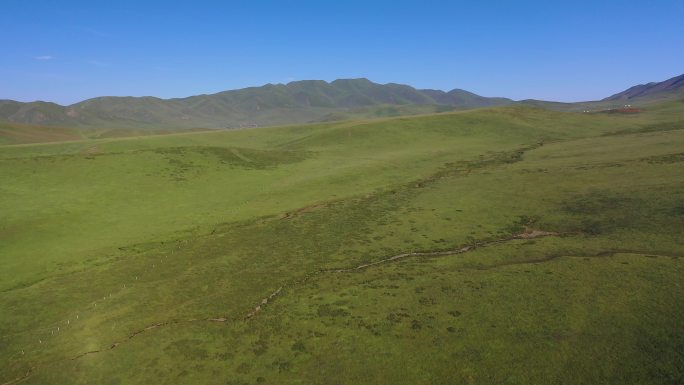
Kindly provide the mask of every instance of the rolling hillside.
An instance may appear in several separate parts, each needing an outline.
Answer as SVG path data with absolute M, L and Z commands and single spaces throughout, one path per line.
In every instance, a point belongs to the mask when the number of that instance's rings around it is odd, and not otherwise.
M 521 106 L 501 107 L 415 117 L 323 123 L 280 127 L 0 147 L 0 266 L 0 383 L 7 384 L 435 384 L 678 384 L 684 376 L 684 245 L 681 233 L 684 223 L 682 102 L 667 102 L 636 115 L 563 113 Z
M 83 131 L 71 128 L 43 126 L 20 124 L 0 121 L 0 145 L 21 144 L 30 143 L 53 142 L 75 140 L 83 139 Z
M 462 90 L 457 89 L 447 92 L 436 90 L 420 90 L 401 84 L 377 84 L 365 79 L 341 79 L 329 83 L 324 81 L 299 81 L 286 84 L 268 84 L 263 86 L 176 99 L 163 99 L 152 97 L 98 97 L 68 106 L 44 102 L 21 103 L 7 100 L 0 102 L 0 120 L 18 123 L 90 128 L 110 127 L 145 128 L 230 128 L 301 123 L 357 116 L 359 109 L 364 109 L 363 114 L 383 116 L 388 107 L 396 107 L 397 114 L 412 113 L 406 106 L 417 107 L 419 112 L 435 112 L 441 109 L 464 109 L 495 106 L 511 103 L 509 99 L 484 97 Z

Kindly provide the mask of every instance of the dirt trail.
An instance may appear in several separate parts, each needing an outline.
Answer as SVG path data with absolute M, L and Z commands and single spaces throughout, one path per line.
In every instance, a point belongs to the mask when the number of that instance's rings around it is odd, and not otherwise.
M 279 216 L 280 219 L 291 219 L 301 214 L 310 212 L 326 208 L 332 204 L 330 201 L 326 203 L 320 203 L 307 206 L 298 209 L 290 212 L 286 212 Z
M 248 319 L 253 317 L 259 313 L 261 311 L 262 307 L 266 305 L 271 300 L 280 294 L 280 293 L 284 286 L 280 286 L 277 290 L 272 293 L 267 297 L 261 300 L 260 305 L 257 305 L 253 311 L 247 314 L 244 318 L 244 319 Z
M 480 242 L 462 247 L 458 249 L 429 252 L 408 252 L 395 255 L 388 258 L 350 268 L 320 270 L 307 275 L 303 278 L 292 283 L 295 284 L 301 284 L 318 275 L 329 273 L 345 273 L 359 271 L 370 267 L 392 262 L 409 257 L 432 257 L 453 255 L 465 253 L 473 250 L 479 247 L 516 240 L 525 239 L 532 239 L 553 236 L 573 235 L 578 233 L 560 233 L 526 229 L 525 232 L 505 238 Z M 254 317 L 263 310 L 263 307 L 280 294 L 285 286 L 280 286 L 278 289 L 265 298 L 249 313 L 244 317 L 245 321 Z
M 324 270 L 321 272 L 338 273 L 351 272 L 386 263 L 409 257 L 416 257 L 420 256 L 431 257 L 453 255 L 465 253 L 473 250 L 477 248 L 494 244 L 523 239 L 532 239 L 552 236 L 573 235 L 578 233 L 564 233 L 548 232 L 536 230 L 531 230 L 510 237 L 488 241 L 480 242 L 457 249 L 452 250 L 429 252 L 411 252 L 399 254 L 388 258 L 370 263 L 360 265 L 353 268 L 339 269 Z

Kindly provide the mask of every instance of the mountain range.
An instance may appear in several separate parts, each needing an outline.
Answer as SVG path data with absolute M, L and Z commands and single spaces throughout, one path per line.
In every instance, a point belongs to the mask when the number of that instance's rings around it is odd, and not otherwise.
M 421 90 L 402 84 L 379 84 L 363 79 L 341 79 L 330 82 L 315 80 L 293 82 L 286 84 L 274 84 L 184 98 L 164 99 L 153 97 L 98 97 L 67 106 L 46 102 L 23 103 L 9 100 L 0 100 L 0 120 L 17 123 L 92 128 L 96 127 L 175 128 L 226 128 L 301 123 L 378 115 L 395 115 L 504 105 L 513 102 L 509 99 L 484 97 L 459 89 L 446 92 L 438 90 Z
M 646 103 L 665 99 L 684 98 L 684 74 L 662 82 L 638 85 L 599 101 L 575 103 L 561 103 L 531 100 L 517 102 L 503 97 L 485 97 L 460 89 L 448 91 L 415 88 L 400 84 L 378 84 L 366 79 L 341 79 L 330 82 L 318 80 L 297 81 L 286 84 L 274 84 L 182 98 L 164 99 L 153 97 L 97 97 L 67 106 L 41 101 L 25 103 L 9 100 L 0 100 L 0 122 L 19 124 L 81 128 L 121 128 L 141 130 L 204 128 L 232 128 L 304 123 L 359 118 L 367 118 L 406 115 L 497 106 L 518 103 L 559 110 L 609 109 L 622 105 L 625 101 Z

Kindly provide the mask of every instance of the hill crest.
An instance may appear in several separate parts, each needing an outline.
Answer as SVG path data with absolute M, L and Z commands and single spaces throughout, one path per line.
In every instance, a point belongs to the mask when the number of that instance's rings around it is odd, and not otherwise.
M 294 81 L 286 84 L 273 84 L 192 96 L 182 98 L 164 99 L 150 96 L 138 97 L 120 97 L 108 96 L 92 98 L 67 106 L 46 102 L 23 103 L 12 101 L 0 101 L 0 119 L 15 123 L 68 126 L 88 128 L 97 127 L 118 127 L 185 128 L 196 127 L 217 128 L 304 123 L 327 120 L 332 116 L 353 118 L 361 114 L 373 115 L 377 110 L 389 106 L 397 106 L 397 115 L 408 111 L 407 106 L 434 106 L 433 110 L 445 106 L 451 109 L 466 109 L 511 104 L 511 99 L 484 97 L 464 90 L 456 89 L 447 92 L 439 90 L 422 90 L 398 83 L 378 84 L 364 78 L 352 79 L 340 79 L 329 82 L 321 80 Z M 430 109 L 422 108 L 417 110 L 430 112 Z

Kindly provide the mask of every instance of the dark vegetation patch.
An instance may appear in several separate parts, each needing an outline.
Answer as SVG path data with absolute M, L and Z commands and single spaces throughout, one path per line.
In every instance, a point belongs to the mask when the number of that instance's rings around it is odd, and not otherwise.
M 677 203 L 676 203 L 671 212 L 674 216 L 679 216 L 684 218 L 684 201 L 682 201 Z
M 268 342 L 264 339 L 259 339 L 253 344 L 252 349 L 253 353 L 258 356 L 263 354 L 267 352 L 269 347 Z
M 411 187 L 421 188 L 425 187 L 428 183 L 442 178 L 459 175 L 467 175 L 472 171 L 492 167 L 516 163 L 522 161 L 525 154 L 544 145 L 544 141 L 541 140 L 534 144 L 510 151 L 505 151 L 489 152 L 479 156 L 477 159 L 445 163 L 441 170 L 431 176 L 424 179 L 412 182 Z
M 207 161 L 216 161 L 219 165 L 249 169 L 263 169 L 274 168 L 280 165 L 302 161 L 308 155 L 302 152 L 275 150 L 262 150 L 242 148 L 201 146 L 190 146 L 186 147 L 177 147 L 159 148 L 152 151 L 164 156 L 170 165 L 164 170 L 164 174 L 172 180 L 178 182 L 187 180 L 189 176 L 199 175 L 206 166 Z
M 459 169 L 463 167 L 470 169 L 478 169 L 503 164 L 510 164 L 519 162 L 522 160 L 525 153 L 538 148 L 544 145 L 544 141 L 540 141 L 532 145 L 526 146 L 516 150 L 508 151 L 489 152 L 488 154 L 481 155 L 475 160 L 447 163 L 446 166 L 450 168 L 454 167 Z
M 202 341 L 193 339 L 183 339 L 175 341 L 168 345 L 165 350 L 170 351 L 174 351 L 179 354 L 181 354 L 185 359 L 192 360 L 198 360 L 207 359 L 209 356 L 207 351 L 202 347 L 203 345 Z
M 621 229 L 636 229 L 648 224 L 649 219 L 645 209 L 645 202 L 636 195 L 621 194 L 605 190 L 596 190 L 584 193 L 578 194 L 560 203 L 562 210 L 570 216 L 565 226 L 576 226 L 575 230 L 579 230 L 590 235 L 608 234 Z
M 222 164 L 252 169 L 262 169 L 275 167 L 282 164 L 286 164 L 298 162 L 304 160 L 309 154 L 299 151 L 269 150 L 212 146 L 189 146 L 187 147 L 180 147 L 158 148 L 153 151 L 157 153 L 172 156 L 176 159 L 180 156 L 192 154 L 196 154 L 215 157 Z
M 664 233 L 669 232 L 682 225 L 682 215 L 684 205 L 682 201 L 681 192 L 672 190 L 662 190 L 656 195 L 638 191 L 621 193 L 605 190 L 595 190 L 575 195 L 561 203 L 561 209 L 569 215 L 564 225 L 569 231 L 581 231 L 589 235 L 609 234 L 620 230 L 631 231 Z
M 318 305 L 317 314 L 320 317 L 347 317 L 350 313 L 343 308 L 333 306 L 329 304 Z
M 620 209 L 627 206 L 631 203 L 631 199 L 617 194 L 613 192 L 596 190 L 592 192 L 577 195 L 572 199 L 564 202 L 563 207 L 565 211 L 574 214 L 580 214 L 584 215 L 591 214 L 598 214 L 607 211 Z
M 668 131 L 675 130 L 684 129 L 684 120 L 676 120 L 672 121 L 656 123 L 643 126 L 638 132 L 649 132 Z
M 91 153 L 86 151 L 81 153 L 60 154 L 42 155 L 34 155 L 29 158 L 32 161 L 41 161 L 53 163 L 57 162 L 66 161 L 74 159 L 84 159 L 93 160 L 100 157 L 121 155 L 131 153 L 139 152 L 140 151 L 122 152 L 108 152 L 104 153 L 100 152 L 96 153 Z M 5 158 L 5 160 L 23 160 L 28 158 L 26 158 L 17 157 L 19 158 Z
M 387 315 L 386 319 L 392 323 L 399 323 L 403 321 L 403 319 L 410 317 L 411 316 L 407 313 L 403 312 L 397 312 L 395 313 L 391 313 Z
M 156 250 L 160 250 L 165 244 L 169 245 L 174 244 L 179 242 L 177 241 L 170 241 L 146 242 L 134 244 L 127 246 L 118 247 L 119 251 L 134 254 L 138 254 L 152 251 Z
M 662 155 L 654 156 L 639 159 L 643 161 L 647 162 L 651 164 L 664 164 L 679 163 L 684 162 L 684 152 L 680 153 Z
M 643 133 L 656 132 L 677 130 L 684 129 L 684 120 L 675 120 L 644 125 L 637 129 L 628 129 L 620 130 L 604 134 L 601 136 L 607 136 L 627 134 L 638 133 Z
M 126 155 L 130 154 L 151 153 L 161 154 L 178 164 L 190 164 L 190 158 L 197 160 L 207 156 L 216 159 L 220 164 L 251 169 L 265 169 L 298 162 L 307 158 L 312 154 L 302 151 L 276 150 L 267 150 L 231 147 L 211 146 L 183 146 L 181 147 L 163 147 L 152 149 L 143 149 L 127 151 L 114 151 L 102 152 L 101 150 L 93 151 L 89 149 L 79 153 L 43 155 L 33 156 L 29 159 L 36 161 L 47 161 L 52 162 L 83 158 L 92 160 L 101 157 Z M 21 160 L 26 158 L 5 158 L 5 160 Z
M 638 108 L 615 108 L 617 109 L 612 109 L 603 111 L 599 111 L 602 113 L 609 114 L 637 114 L 642 112 L 642 110 Z
M 613 168 L 619 168 L 624 167 L 628 164 L 617 162 L 603 162 L 605 163 L 600 163 L 588 164 L 575 167 L 575 169 L 580 170 L 592 170 L 596 169 Z
M 308 352 L 307 351 L 306 347 L 303 341 L 300 341 L 302 340 L 296 342 L 291 346 L 291 350 L 295 352 L 304 353 Z
M 535 225 L 538 221 L 540 217 L 534 216 L 522 215 L 517 218 L 514 222 L 505 229 L 507 233 L 514 234 L 519 234 L 525 232 L 529 228 Z

